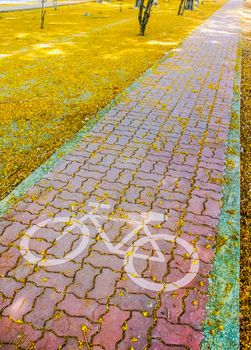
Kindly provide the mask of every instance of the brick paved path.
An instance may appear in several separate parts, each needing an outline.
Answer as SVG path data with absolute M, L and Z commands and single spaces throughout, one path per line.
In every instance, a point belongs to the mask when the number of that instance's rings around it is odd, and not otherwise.
M 173 55 L 163 61 L 114 107 L 107 114 L 73 151 L 66 155 L 54 167 L 0 222 L 1 238 L 1 302 L 0 337 L 3 349 L 92 349 L 131 349 L 172 350 L 199 349 L 203 336 L 202 326 L 207 298 L 208 275 L 211 269 L 217 221 L 220 212 L 226 143 L 231 114 L 235 63 L 239 38 L 239 1 L 232 0 L 193 33 Z M 143 221 L 143 213 L 154 212 L 151 222 L 145 227 L 140 227 L 132 221 Z M 84 216 L 92 211 L 91 202 L 107 205 L 96 209 L 97 216 Z M 52 219 L 62 217 L 70 218 L 60 222 Z M 40 221 L 51 220 L 44 228 Z M 82 217 L 85 221 L 83 226 L 77 224 Z M 185 283 L 178 282 L 183 278 L 191 278 Z M 157 259 L 157 255 L 164 257 L 164 262 Z M 32 257 L 38 259 L 37 264 L 32 263 Z M 126 240 L 133 228 L 135 233 Z M 189 242 L 190 252 L 184 242 Z M 116 245 L 123 239 L 124 245 Z

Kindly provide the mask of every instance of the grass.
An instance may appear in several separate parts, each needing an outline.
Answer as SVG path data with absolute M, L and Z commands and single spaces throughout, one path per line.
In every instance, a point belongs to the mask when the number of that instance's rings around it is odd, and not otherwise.
M 53 152 L 76 133 L 79 129 L 114 97 L 123 90 L 167 51 L 175 47 L 195 28 L 223 4 L 224 0 L 207 0 L 198 10 L 186 12 L 184 16 L 177 16 L 179 0 L 160 1 L 160 6 L 154 8 L 145 37 L 138 36 L 137 11 L 133 8 L 134 2 L 115 1 L 101 4 L 91 3 L 61 7 L 56 10 L 47 9 L 44 30 L 39 30 L 40 11 L 36 10 L 20 12 L 0 13 L 0 30 L 2 39 L 0 45 L 0 128 L 1 132 L 0 139 L 1 158 L 0 171 L 0 199 L 4 198 L 19 183 L 41 164 L 51 156 Z

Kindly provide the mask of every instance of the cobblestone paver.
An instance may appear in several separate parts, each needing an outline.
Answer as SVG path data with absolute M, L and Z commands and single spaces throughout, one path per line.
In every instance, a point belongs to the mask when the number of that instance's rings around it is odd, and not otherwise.
M 0 327 L 1 349 L 22 349 L 53 350 L 58 349 L 105 349 L 198 350 L 203 337 L 203 323 L 207 298 L 208 277 L 212 267 L 217 222 L 220 212 L 227 136 L 230 124 L 236 60 L 239 37 L 239 14 L 241 3 L 237 0 L 231 0 L 192 34 L 174 53 L 141 79 L 134 89 L 129 92 L 106 115 L 73 151 L 64 156 L 44 178 L 0 220 L 1 242 L 0 272 L 2 277 L 0 287 L 1 312 Z M 147 225 L 142 227 L 143 213 L 149 213 Z M 191 277 L 187 283 L 178 282 L 187 277 Z M 185 243 L 192 248 L 190 252 Z

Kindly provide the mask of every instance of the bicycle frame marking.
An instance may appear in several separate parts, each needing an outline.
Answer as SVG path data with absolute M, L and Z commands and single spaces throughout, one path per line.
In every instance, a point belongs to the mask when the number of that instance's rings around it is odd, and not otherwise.
M 136 224 L 136 227 L 129 232 L 120 242 L 115 245 L 112 244 L 109 238 L 97 218 L 107 219 L 109 216 L 101 215 L 96 215 L 95 211 L 99 208 L 110 208 L 110 206 L 91 202 L 87 205 L 95 208 L 91 212 L 86 214 L 79 220 L 71 220 L 73 223 L 66 228 L 64 226 L 64 233 L 60 236 L 56 238 L 56 242 L 60 240 L 72 230 L 76 228 L 81 232 L 80 237 L 81 241 L 77 248 L 61 259 L 57 258 L 51 259 L 40 258 L 29 250 L 29 242 L 32 237 L 39 229 L 44 228 L 50 223 L 65 223 L 70 222 L 68 217 L 54 218 L 45 220 L 28 229 L 27 233 L 22 237 L 20 245 L 20 251 L 24 258 L 30 263 L 36 264 L 40 266 L 53 266 L 66 263 L 82 253 L 89 243 L 90 235 L 88 227 L 83 223 L 89 218 L 110 252 L 124 257 L 124 267 L 130 279 L 139 286 L 154 291 L 172 291 L 184 287 L 192 281 L 198 273 L 199 267 L 199 258 L 192 245 L 183 239 L 169 234 L 152 234 L 147 225 L 150 221 L 156 221 L 160 222 L 165 220 L 165 215 L 163 214 L 152 212 L 142 214 L 144 218 L 143 222 L 134 220 L 130 220 L 119 218 L 110 218 L 111 221 L 119 221 Z M 189 272 L 182 278 L 175 282 L 165 283 L 161 283 L 149 281 L 139 275 L 134 266 L 134 258 L 148 260 L 161 263 L 165 263 L 165 258 L 156 240 L 162 240 L 181 245 L 188 253 L 191 260 L 191 264 Z M 147 243 L 151 244 L 156 255 L 152 256 L 140 253 L 136 251 Z M 147 235 L 138 239 L 125 251 L 120 249 L 141 230 Z

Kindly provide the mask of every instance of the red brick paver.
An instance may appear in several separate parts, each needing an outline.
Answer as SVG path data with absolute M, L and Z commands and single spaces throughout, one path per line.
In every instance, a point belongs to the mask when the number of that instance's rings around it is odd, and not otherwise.
M 46 350 L 67 349 L 126 350 L 199 349 L 203 336 L 202 323 L 205 317 L 208 281 L 214 255 L 215 238 L 221 203 L 226 144 L 231 116 L 231 107 L 239 34 L 240 0 L 231 0 L 187 38 L 172 56 L 168 57 L 148 74 L 116 105 L 104 117 L 73 151 L 64 156 L 45 177 L 28 192 L 26 197 L 0 219 L 1 245 L 0 270 L 1 275 L 0 298 L 2 317 L 0 321 L 0 335 L 1 349 L 37 349 Z M 155 213 L 146 228 L 137 226 L 136 220 L 142 222 L 144 213 Z M 96 223 L 87 215 L 93 208 L 89 202 L 105 205 L 96 209 Z M 193 277 L 181 287 L 175 282 L 187 276 Z M 192 274 L 190 270 L 193 264 L 198 266 L 198 273 Z M 184 242 L 188 243 L 192 250 L 187 252 Z M 156 261 L 158 256 L 165 257 L 163 262 Z M 128 268 L 132 261 L 136 272 Z M 191 259 L 197 253 L 200 261 Z M 26 244 L 29 240 L 29 256 Z M 32 255 L 38 261 L 31 261 Z M 40 223 L 48 219 L 46 225 Z M 26 252 L 25 258 L 20 254 Z

